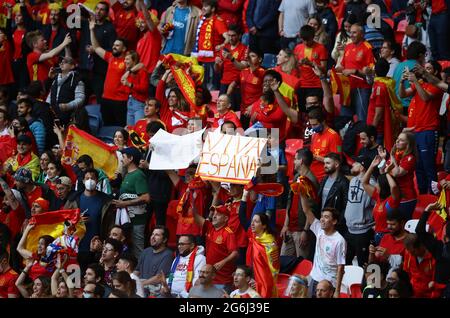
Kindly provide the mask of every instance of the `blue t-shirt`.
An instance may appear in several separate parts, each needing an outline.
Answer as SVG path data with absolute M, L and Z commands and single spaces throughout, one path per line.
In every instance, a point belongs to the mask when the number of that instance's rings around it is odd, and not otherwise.
M 258 194 L 257 200 L 254 208 L 252 213 L 251 220 L 255 214 L 263 214 L 269 211 L 271 212 L 270 219 L 270 225 L 272 229 L 276 229 L 276 197 L 270 197 L 260 194 Z
M 400 98 L 399 90 L 401 78 L 402 78 L 403 72 L 406 67 L 408 67 L 410 72 L 417 63 L 418 62 L 415 60 L 406 60 L 403 62 L 399 63 L 394 72 L 393 77 L 396 83 L 395 90 L 395 91 L 403 106 L 403 107 L 408 108 L 409 104 L 411 103 L 412 97 L 412 96 L 404 98 Z M 410 85 L 409 81 L 405 81 L 404 85 L 405 89 L 406 89 L 410 87 Z
M 86 227 L 86 232 L 84 237 L 80 242 L 79 247 L 79 251 L 86 252 L 90 250 L 90 245 L 91 239 L 95 236 L 100 234 L 101 224 L 102 205 L 102 201 L 100 195 L 89 196 L 85 196 L 83 192 L 80 197 L 80 211 L 82 214 L 85 210 L 87 212 L 83 215 L 88 217 L 88 221 L 85 223 Z
M 174 53 L 179 54 L 183 54 L 185 45 L 185 36 L 187 29 L 188 20 L 190 12 L 190 7 L 182 8 L 175 8 L 173 22 L 174 28 L 166 42 L 165 46 L 162 52 L 164 54 Z

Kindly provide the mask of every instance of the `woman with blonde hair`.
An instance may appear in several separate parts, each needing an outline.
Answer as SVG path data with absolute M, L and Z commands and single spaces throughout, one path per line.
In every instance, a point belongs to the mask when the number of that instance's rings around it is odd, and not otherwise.
M 273 69 L 281 74 L 285 73 L 296 77 L 299 78 L 300 74 L 298 69 L 297 66 L 297 60 L 294 53 L 292 49 L 284 48 L 286 49 L 281 49 L 278 55 L 277 56 L 277 66 Z
M 389 161 L 387 161 L 386 172 L 390 174 L 394 178 L 400 189 L 401 199 L 399 209 L 403 217 L 407 220 L 411 219 L 417 202 L 417 193 L 414 184 L 414 175 L 416 168 L 416 162 L 418 158 L 415 137 L 413 133 L 405 130 L 404 132 L 400 133 L 392 149 Z M 385 149 L 381 147 L 379 147 L 378 151 L 381 158 L 386 162 L 387 153 Z M 383 165 L 383 162 L 379 164 Z
M 286 295 L 287 295 L 291 298 L 308 298 L 308 281 L 306 277 L 302 275 L 293 274 L 290 278 L 289 286 L 286 290 Z

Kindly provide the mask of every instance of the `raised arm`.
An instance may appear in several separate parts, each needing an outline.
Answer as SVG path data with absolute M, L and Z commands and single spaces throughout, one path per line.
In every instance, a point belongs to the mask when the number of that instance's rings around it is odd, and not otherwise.
M 95 21 L 93 17 L 92 16 L 89 20 L 89 24 L 90 34 L 92 46 L 96 54 L 103 59 L 105 58 L 106 51 L 100 46 L 96 38 L 94 30 L 95 26 Z
M 173 170 L 167 170 L 165 171 L 168 176 L 172 182 L 174 186 L 177 186 L 178 182 L 179 184 L 180 178 L 177 173 Z
M 143 0 L 138 0 L 136 4 L 136 7 L 138 7 L 138 10 L 142 11 L 142 12 L 144 16 L 145 22 L 150 32 L 153 32 L 157 26 L 156 26 L 151 18 L 150 14 L 149 14 L 147 9 Z
M 374 186 L 370 184 L 370 178 L 374 171 L 376 166 L 378 166 L 381 161 L 381 157 L 377 155 L 373 160 L 370 166 L 367 170 L 362 179 L 362 184 L 365 192 L 366 192 L 371 198 L 375 190 Z
M 328 82 L 327 77 L 325 71 L 326 67 L 327 66 L 322 64 L 320 67 L 315 63 L 313 63 L 313 70 L 315 74 L 319 77 L 323 91 L 323 104 L 326 111 L 330 114 L 334 114 L 335 108 L 334 100 L 330 83 Z
M 250 225 L 250 222 L 248 218 L 247 217 L 247 201 L 249 194 L 250 193 L 246 190 L 244 190 L 243 193 L 240 204 L 239 211 L 239 218 L 241 226 L 243 227 L 245 231 L 247 231 Z
M 195 200 L 197 197 L 197 193 L 194 191 L 192 195 L 192 199 L 193 199 L 191 203 L 192 210 L 193 210 L 195 224 L 196 223 L 199 227 L 203 228 L 204 222 L 205 222 L 205 218 L 198 213 L 198 210 L 195 204 L 194 205 Z M 186 195 L 189 195 L 189 193 L 186 193 Z M 186 191 L 190 191 L 189 189 Z
M 298 122 L 298 111 L 289 107 L 289 105 L 287 104 L 279 90 L 281 83 L 276 81 L 277 80 L 272 80 L 270 86 L 280 107 L 283 112 L 289 119 L 294 124 Z
M 41 54 L 39 58 L 39 62 L 41 62 L 52 58 L 58 55 L 61 51 L 65 49 L 65 47 L 71 43 L 72 41 L 69 33 L 67 33 L 64 40 L 63 41 L 60 45 L 53 49 L 48 52 Z
M 18 244 L 17 249 L 18 253 L 25 259 L 31 259 L 32 257 L 32 252 L 26 249 L 25 248 L 24 246 L 28 235 L 30 231 L 34 228 L 35 225 L 33 224 L 28 224 L 24 231 L 20 240 Z
M 15 284 L 23 298 L 30 298 L 30 294 L 28 290 L 25 286 L 25 280 L 28 275 L 28 273 L 33 264 L 33 262 L 31 261 L 29 261 L 17 279 L 15 283 Z
M 427 102 L 433 99 L 434 97 L 435 96 L 431 94 L 426 91 L 423 87 L 418 80 L 416 76 L 413 72 L 410 72 L 409 74 L 409 78 L 408 78 L 410 82 L 414 83 L 417 93 L 421 99 L 425 102 Z
M 6 182 L 0 176 L 0 186 L 5 194 L 6 197 L 11 207 L 11 208 L 15 210 L 19 205 L 19 203 L 12 192 L 12 191 Z

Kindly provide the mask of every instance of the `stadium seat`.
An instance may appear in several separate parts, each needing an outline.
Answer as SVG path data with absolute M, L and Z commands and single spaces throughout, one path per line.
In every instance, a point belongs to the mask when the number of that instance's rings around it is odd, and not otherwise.
M 117 130 L 123 129 L 123 127 L 117 126 L 104 126 L 100 128 L 97 138 L 98 138 L 104 142 L 106 143 L 113 144 L 114 134 Z
M 88 114 L 89 119 L 89 123 L 91 131 L 92 136 L 97 136 L 99 131 L 102 126 L 102 116 L 100 110 L 100 105 L 96 104 L 93 104 L 85 106 L 85 108 Z
M 423 195 L 418 195 L 416 207 L 412 217 L 414 219 L 419 219 L 427 205 L 428 205 L 437 201 L 438 197 L 430 194 L 421 194 Z
M 299 263 L 296 267 L 292 273 L 292 275 L 296 274 L 301 275 L 306 277 L 309 276 L 313 266 L 313 264 L 310 260 L 306 259 L 305 259 Z
M 303 146 L 303 140 L 301 139 L 287 139 L 286 142 L 285 152 L 287 161 L 287 168 L 289 180 L 290 182 L 293 178 L 294 174 L 293 168 L 294 170 L 294 162 L 295 154 L 297 150 L 302 148 Z
M 271 54 L 265 53 L 264 56 L 263 60 L 262 67 L 267 69 L 272 68 L 276 66 L 276 56 L 275 54 Z
M 288 298 L 288 296 L 284 295 L 285 292 L 289 284 L 289 282 L 291 275 L 287 274 L 279 273 L 281 274 L 278 274 L 277 286 L 278 292 L 278 297 L 281 298 Z
M 340 298 L 350 298 L 350 296 L 346 293 L 341 292 L 340 294 Z
M 362 295 L 361 284 L 352 284 L 350 287 L 350 298 L 362 298 Z
M 361 284 L 363 279 L 364 271 L 365 270 L 361 267 L 352 265 L 346 265 L 344 269 L 344 275 L 342 281 L 343 288 L 340 290 L 343 292 L 347 292 L 347 294 L 350 293 L 350 287 L 354 284 Z

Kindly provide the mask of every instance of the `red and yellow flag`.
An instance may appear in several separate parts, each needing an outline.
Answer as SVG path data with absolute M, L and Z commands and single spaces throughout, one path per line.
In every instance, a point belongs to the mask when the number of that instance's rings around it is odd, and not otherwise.
M 109 145 L 80 129 L 72 125 L 69 128 L 66 139 L 62 158 L 62 162 L 68 165 L 73 165 L 81 155 L 86 154 L 92 157 L 95 167 L 104 170 L 108 177 L 112 178 L 118 166 L 118 159 L 116 153 L 116 147 Z
M 86 230 L 85 226 L 83 222 L 79 222 L 80 218 L 80 209 L 74 209 L 72 210 L 62 210 L 43 213 L 33 216 L 30 220 L 30 224 L 35 224 L 35 226 L 29 233 L 26 240 L 25 248 L 30 251 L 35 251 L 40 237 L 44 235 L 49 235 L 56 239 L 64 234 L 64 221 L 69 220 L 72 224 L 76 224 L 76 232 L 73 234 L 81 240 L 84 237 Z
M 256 289 L 262 298 L 273 298 L 278 296 L 277 283 L 280 266 L 279 248 L 278 247 L 274 236 L 268 233 L 264 233 L 261 237 L 256 237 L 249 228 L 249 245 L 247 251 L 247 257 L 246 261 L 247 265 L 253 267 L 256 284 Z
M 12 136 L 7 135 L 5 136 L 0 136 L 0 150 L 1 148 L 0 155 L 0 164 L 2 164 L 9 158 L 14 155 L 15 152 L 17 147 L 15 138 L 10 137 Z
M 444 228 L 445 230 L 445 225 L 448 217 L 446 209 L 447 209 L 446 191 L 442 190 L 439 197 L 438 202 L 441 204 L 442 208 L 441 210 L 436 210 L 432 212 L 428 219 L 428 223 L 435 234 L 437 239 L 442 239 L 445 233 Z
M 351 102 L 351 98 L 350 91 L 351 90 L 349 78 L 348 77 L 343 75 L 344 74 L 338 74 L 334 68 L 332 68 L 331 71 L 331 85 L 333 94 L 337 94 L 340 95 L 340 102 L 342 106 L 350 106 Z

